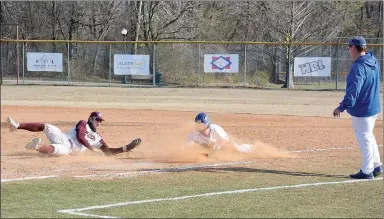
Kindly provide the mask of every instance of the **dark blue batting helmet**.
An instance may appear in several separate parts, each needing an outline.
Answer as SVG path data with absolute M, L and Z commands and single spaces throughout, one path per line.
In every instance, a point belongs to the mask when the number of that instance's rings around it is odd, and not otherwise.
M 210 120 L 207 114 L 203 112 L 200 112 L 200 113 L 196 115 L 195 120 L 196 123 L 208 124 L 210 124 Z

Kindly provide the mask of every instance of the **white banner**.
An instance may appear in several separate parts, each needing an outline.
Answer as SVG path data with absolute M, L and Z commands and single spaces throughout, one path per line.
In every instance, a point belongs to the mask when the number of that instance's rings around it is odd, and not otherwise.
M 209 73 L 238 73 L 239 71 L 239 55 L 237 54 L 205 54 L 204 57 L 204 72 Z
M 297 77 L 307 77 L 305 76 L 314 77 L 330 77 L 331 75 L 331 57 L 295 57 L 294 62 L 294 76 Z
M 149 66 L 150 60 L 150 56 L 148 55 L 131 55 L 115 54 L 114 57 L 114 74 L 117 75 L 149 75 L 150 73 Z
M 63 54 L 61 53 L 52 53 L 32 52 L 28 52 L 27 55 L 27 71 L 40 71 L 59 72 L 63 72 Z

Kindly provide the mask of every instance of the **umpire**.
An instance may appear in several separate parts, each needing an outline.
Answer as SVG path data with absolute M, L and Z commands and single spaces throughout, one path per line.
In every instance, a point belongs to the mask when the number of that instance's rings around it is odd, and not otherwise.
M 356 36 L 349 40 L 348 46 L 349 54 L 354 61 L 346 79 L 347 82 L 346 91 L 344 98 L 340 104 L 333 112 L 334 117 L 340 117 L 340 113 L 346 110 L 351 115 L 354 132 L 359 145 L 362 158 L 362 165 L 360 170 L 358 173 L 350 175 L 351 178 L 356 179 L 371 179 L 379 175 L 383 172 L 381 165 L 378 147 L 373 131 L 377 117 L 381 110 L 380 103 L 380 68 L 379 63 L 372 53 L 366 52 L 366 42 L 364 38 L 360 36 Z

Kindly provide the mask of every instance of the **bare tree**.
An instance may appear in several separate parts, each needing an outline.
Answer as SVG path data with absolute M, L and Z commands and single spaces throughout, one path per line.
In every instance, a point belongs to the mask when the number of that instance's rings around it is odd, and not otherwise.
M 260 6 L 260 10 L 262 15 L 261 19 L 255 19 L 256 22 L 263 24 L 265 28 L 264 33 L 265 41 L 284 42 L 288 43 L 285 47 L 267 47 L 268 53 L 274 57 L 273 61 L 280 59 L 284 60 L 286 71 L 286 79 L 283 87 L 292 89 L 294 88 L 293 79 L 293 67 L 292 63 L 295 56 L 306 53 L 315 48 L 315 47 L 306 46 L 302 47 L 291 45 L 289 43 L 296 42 L 305 42 L 311 37 L 316 36 L 325 39 L 336 36 L 341 29 L 340 23 L 345 15 L 337 3 L 327 2 L 314 2 L 304 1 L 300 2 L 294 1 L 289 2 L 263 2 Z M 281 56 L 278 56 L 279 53 L 285 55 Z M 255 18 L 260 16 L 254 15 Z
M 86 12 L 82 21 L 79 21 L 79 24 L 83 27 L 87 27 L 90 33 L 91 33 L 92 39 L 96 39 L 100 41 L 104 40 L 110 29 L 113 24 L 120 14 L 119 12 L 122 4 L 122 2 L 117 2 L 111 1 L 113 2 L 93 2 L 89 5 L 91 9 Z M 101 45 L 98 43 L 96 53 L 94 53 L 92 72 L 96 71 L 98 59 L 99 58 Z
M 115 1 L 93 2 L 66 2 L 59 1 L 33 2 L 1 1 L 1 23 L 19 23 L 21 39 L 114 40 L 122 40 L 121 29 L 125 27 L 128 31 L 126 39 L 132 41 L 151 40 L 155 41 L 166 40 L 183 40 L 187 41 L 196 39 L 218 41 L 257 41 L 293 43 L 311 41 L 315 37 L 323 41 L 334 37 L 361 34 L 367 37 L 379 38 L 376 43 L 382 43 L 383 2 L 359 2 L 273 1 L 244 1 L 232 2 L 188 1 Z M 252 61 L 248 64 L 254 66 L 264 65 L 266 58 L 270 59 L 273 81 L 277 83 L 279 64 L 284 64 L 287 73 L 284 87 L 293 88 L 292 77 L 292 61 L 295 56 L 310 54 L 320 47 L 310 46 L 286 46 L 264 46 L 262 51 L 258 50 L 250 51 L 249 56 Z M 101 45 L 94 46 L 74 43 L 70 45 L 69 53 L 70 59 L 75 54 L 77 60 L 86 60 L 78 63 L 92 63 L 85 67 L 91 72 L 102 71 L 109 56 L 105 52 L 106 48 Z M 186 57 L 195 54 L 194 47 L 190 45 L 185 45 L 178 52 Z M 237 50 L 242 48 L 230 45 L 215 45 L 215 51 L 227 51 L 233 48 Z M 48 44 L 30 44 L 26 47 L 34 51 Z M 67 48 L 63 45 L 52 44 L 52 51 L 60 51 Z M 130 47 L 130 53 L 139 53 L 138 45 Z M 3 33 L 8 33 L 11 37 L 11 29 L 3 27 Z M 146 49 L 151 49 L 148 45 Z M 266 63 L 265 68 L 269 67 Z
M 199 4 L 195 2 L 186 2 L 177 4 L 177 2 L 145 2 L 144 5 L 143 16 L 141 28 L 142 36 L 141 34 L 143 40 L 151 40 L 153 41 L 171 39 L 181 39 L 188 40 L 193 39 L 197 36 L 193 33 L 197 25 L 195 21 L 197 17 L 197 8 Z

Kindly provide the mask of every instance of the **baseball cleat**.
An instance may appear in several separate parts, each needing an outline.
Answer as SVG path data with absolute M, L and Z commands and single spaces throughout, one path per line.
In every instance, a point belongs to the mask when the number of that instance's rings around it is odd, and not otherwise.
M 19 123 L 16 122 L 10 117 L 7 118 L 7 122 L 9 125 L 9 130 L 12 132 L 16 131 L 19 126 Z
M 376 177 L 382 174 L 383 172 L 383 168 L 382 170 L 381 166 L 379 166 L 375 168 L 374 167 L 373 176 Z
M 372 172 L 368 174 L 363 173 L 361 169 L 358 173 L 350 175 L 350 178 L 355 179 L 373 179 L 373 172 Z
M 36 138 L 34 139 L 24 147 L 27 149 L 31 149 L 36 150 L 38 149 L 40 145 L 42 140 L 40 138 Z
M 139 145 L 140 145 L 142 140 L 140 139 L 142 138 L 136 138 L 138 139 L 134 139 L 132 142 L 125 146 L 124 150 L 125 152 L 129 151 L 133 149 Z

